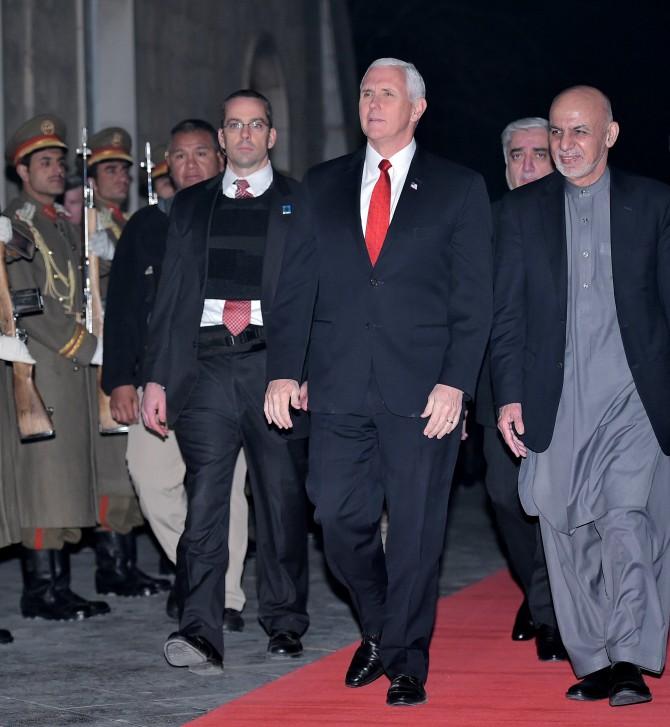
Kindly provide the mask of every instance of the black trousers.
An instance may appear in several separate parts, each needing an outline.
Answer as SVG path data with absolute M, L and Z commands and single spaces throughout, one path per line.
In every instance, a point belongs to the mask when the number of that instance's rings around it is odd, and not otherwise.
M 228 561 L 229 502 L 235 463 L 240 447 L 244 447 L 255 508 L 257 577 L 260 622 L 267 631 L 290 630 L 302 634 L 308 627 L 306 607 L 308 576 L 306 541 L 307 527 L 304 482 L 306 463 L 306 439 L 285 439 L 267 425 L 263 412 L 266 360 L 265 349 L 231 353 L 229 349 L 201 353 L 197 381 L 186 406 L 176 421 L 175 431 L 186 467 L 185 485 L 188 502 L 185 528 L 177 549 L 178 578 L 184 601 L 180 627 L 183 632 L 203 636 L 223 654 L 222 624 L 225 595 L 225 577 Z
M 509 451 L 496 427 L 484 426 L 483 450 L 487 466 L 485 480 L 486 487 L 493 506 L 498 527 L 506 549 L 510 568 L 518 580 L 527 599 L 533 620 L 537 626 L 543 624 L 556 627 L 556 621 L 538 520 L 525 515 L 518 494 L 519 463 Z
M 438 590 L 439 564 L 443 549 L 450 485 L 460 442 L 460 427 L 442 440 L 429 439 L 422 434 L 427 420 L 393 415 L 386 408 L 372 383 L 364 411 L 356 414 L 311 414 L 308 493 L 316 507 L 315 517 L 323 527 L 325 553 L 331 570 L 349 591 L 364 634 L 381 634 L 381 651 L 384 667 L 390 677 L 406 673 L 425 681 L 428 671 L 428 650 L 434 622 Z M 379 524 L 385 502 L 389 520 L 385 551 L 382 546 Z

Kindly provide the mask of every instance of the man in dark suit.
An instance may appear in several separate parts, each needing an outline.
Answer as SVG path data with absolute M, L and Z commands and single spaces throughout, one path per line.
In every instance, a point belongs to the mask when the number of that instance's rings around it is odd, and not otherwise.
M 518 482 L 519 462 L 505 445 L 497 428 L 497 421 L 491 385 L 489 358 L 487 353 L 480 376 L 475 397 L 475 418 L 483 429 L 483 450 L 486 463 L 485 485 L 494 509 L 497 525 L 507 550 L 508 562 L 524 593 L 524 599 L 517 613 L 512 630 L 512 640 L 521 641 L 535 638 L 536 650 L 540 661 L 561 660 L 567 658 L 556 624 L 538 522 L 524 513 L 518 497 Z M 538 117 L 528 117 L 509 122 L 501 134 L 507 184 L 511 190 L 541 178 L 554 171 L 549 151 L 548 120 Z M 497 224 L 500 212 L 500 201 L 492 205 L 494 228 Z
M 223 644 L 224 580 L 228 559 L 229 500 L 234 468 L 240 448 L 244 446 L 255 507 L 257 534 L 257 577 L 260 621 L 270 635 L 269 656 L 296 657 L 302 654 L 301 636 L 307 628 L 306 514 L 304 488 L 305 428 L 297 427 L 289 439 L 267 426 L 262 411 L 265 380 L 265 329 L 271 314 L 288 223 L 295 210 L 296 182 L 273 171 L 268 154 L 276 139 L 269 100 L 254 91 L 243 89 L 225 99 L 219 141 L 228 159 L 225 175 L 178 192 L 171 211 L 165 259 L 149 332 L 142 413 L 146 426 L 165 437 L 168 425 L 174 428 L 186 467 L 187 517 L 177 556 L 178 580 L 186 590 L 179 631 L 168 637 L 164 656 L 172 666 L 186 666 L 199 673 L 221 670 Z
M 557 621 L 575 673 L 583 679 L 568 689 L 566 697 L 578 700 L 608 699 L 613 707 L 652 699 L 639 669 L 660 673 L 665 662 L 670 596 L 668 564 L 670 489 L 670 201 L 670 188 L 653 180 L 630 176 L 608 166 L 608 153 L 619 132 L 608 99 L 596 88 L 577 86 L 557 95 L 550 110 L 550 146 L 557 172 L 512 192 L 504 199 L 497 236 L 494 322 L 491 340 L 491 362 L 495 401 L 500 406 L 499 429 L 514 455 L 523 457 L 518 490 L 526 512 L 539 517 Z
M 423 703 L 438 587 L 438 565 L 442 552 L 451 477 L 459 445 L 463 398 L 472 396 L 491 322 L 491 222 L 487 193 L 481 176 L 415 147 L 414 130 L 426 108 L 425 85 L 415 66 L 396 59 L 379 59 L 367 70 L 361 85 L 359 112 L 368 147 L 355 153 L 318 166 L 308 172 L 302 187 L 301 213 L 290 236 L 270 327 L 266 417 L 281 427 L 292 426 L 289 404 L 300 407 L 303 370 L 308 371 L 311 420 L 308 491 L 323 529 L 326 555 L 334 574 L 348 587 L 364 636 L 344 680 L 350 688 L 366 685 L 386 672 L 392 682 L 386 700 L 391 705 Z M 379 527 L 384 503 L 389 513 L 389 526 L 384 553 Z

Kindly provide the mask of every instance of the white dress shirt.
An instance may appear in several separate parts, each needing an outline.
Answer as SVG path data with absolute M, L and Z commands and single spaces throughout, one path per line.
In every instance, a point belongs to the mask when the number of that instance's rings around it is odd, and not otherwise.
M 246 177 L 237 176 L 228 166 L 222 180 L 222 193 L 229 198 L 235 198 L 237 191 L 236 179 L 245 179 L 249 184 L 248 191 L 255 197 L 261 196 L 271 186 L 273 179 L 273 171 L 270 161 L 267 165 Z M 200 326 L 222 325 L 225 300 L 213 299 L 205 299 Z M 260 300 L 251 300 L 251 325 L 263 325 L 263 321 Z
M 389 172 L 391 184 L 391 198 L 390 219 L 391 221 L 404 185 L 416 148 L 416 143 L 413 138 L 408 145 L 389 158 L 391 165 Z M 383 158 L 368 142 L 362 178 L 360 200 L 360 209 L 362 230 L 365 235 L 369 207 L 373 189 L 379 178 L 380 174 L 379 164 Z

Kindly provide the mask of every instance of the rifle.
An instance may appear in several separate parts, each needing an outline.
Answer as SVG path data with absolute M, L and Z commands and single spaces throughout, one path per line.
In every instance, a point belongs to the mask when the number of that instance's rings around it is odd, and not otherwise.
M 151 144 L 147 141 L 145 144 L 145 160 L 139 164 L 146 171 L 147 177 L 147 191 L 148 205 L 150 206 L 158 204 L 158 197 L 156 193 L 153 189 L 153 185 L 152 172 L 156 165 L 153 163 L 151 153 Z
M 87 130 L 85 126 L 82 130 L 81 146 L 76 153 L 82 157 L 82 171 L 84 202 L 84 212 L 82 219 L 84 295 L 84 313 L 86 329 L 101 341 L 103 337 L 104 315 L 100 289 L 100 272 L 98 256 L 90 252 L 89 245 L 90 231 L 98 228 L 98 218 L 94 203 L 93 190 L 88 176 L 87 159 L 91 152 L 87 144 Z M 110 407 L 110 397 L 102 390 L 102 366 L 98 366 L 96 372 L 99 421 L 98 426 L 100 434 L 107 435 L 128 433 L 128 426 L 117 423 L 112 417 Z
M 54 434 L 54 427 L 47 409 L 34 382 L 34 364 L 17 361 L 13 361 L 13 388 L 18 430 L 21 441 L 25 442 L 52 438 Z M 25 344 L 26 333 L 16 328 L 17 310 L 13 304 L 5 262 L 5 243 L 0 240 L 0 334 L 13 337 Z M 39 290 L 32 291 L 16 291 L 14 295 L 23 294 L 24 303 L 21 308 L 21 314 L 42 312 L 43 306 Z M 25 298 L 35 296 L 32 304 Z

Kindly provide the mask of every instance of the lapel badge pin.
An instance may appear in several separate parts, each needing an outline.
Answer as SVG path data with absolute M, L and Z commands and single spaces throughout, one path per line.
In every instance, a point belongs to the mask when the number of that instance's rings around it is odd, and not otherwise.
M 292 204 L 285 204 L 281 206 L 282 215 L 290 215 L 292 212 Z
M 412 181 L 410 185 L 413 190 L 418 190 L 418 184 L 416 181 Z

